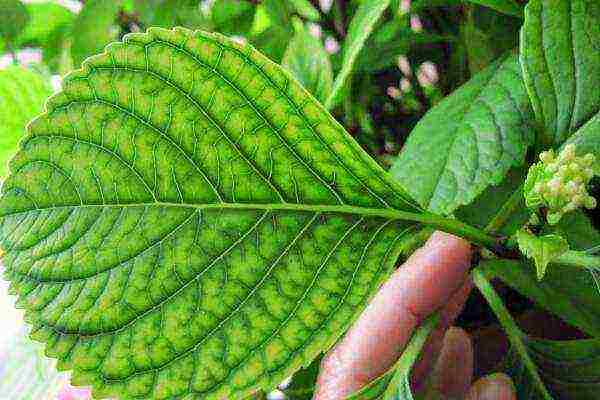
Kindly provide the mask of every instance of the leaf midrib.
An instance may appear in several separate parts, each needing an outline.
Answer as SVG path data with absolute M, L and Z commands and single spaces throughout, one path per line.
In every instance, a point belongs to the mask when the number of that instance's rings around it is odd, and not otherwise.
M 76 204 L 35 208 L 23 211 L 0 215 L 0 221 L 4 218 L 41 211 L 46 211 L 77 208 L 124 208 L 147 207 L 164 207 L 185 208 L 199 210 L 253 210 L 276 211 L 291 211 L 315 213 L 335 213 L 359 215 L 367 217 L 379 217 L 391 220 L 401 220 L 419 222 L 426 222 L 430 221 L 427 213 L 416 213 L 398 210 L 393 208 L 377 208 L 357 206 L 341 205 L 318 205 L 287 203 L 204 203 L 197 204 L 191 203 L 158 202 L 143 202 L 139 203 L 113 204 Z

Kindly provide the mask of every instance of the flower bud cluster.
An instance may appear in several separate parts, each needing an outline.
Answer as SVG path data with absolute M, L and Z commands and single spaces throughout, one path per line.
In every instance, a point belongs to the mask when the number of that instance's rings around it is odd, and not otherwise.
M 551 224 L 556 224 L 564 214 L 583 207 L 590 209 L 596 207 L 596 201 L 587 191 L 587 185 L 594 175 L 593 166 L 595 158 L 592 153 L 578 158 L 575 153 L 575 148 L 574 144 L 569 144 L 556 156 L 553 150 L 546 151 L 540 154 L 540 162 L 536 164 L 530 169 L 525 186 L 525 194 L 527 206 L 532 207 L 544 206 L 548 208 L 547 221 Z

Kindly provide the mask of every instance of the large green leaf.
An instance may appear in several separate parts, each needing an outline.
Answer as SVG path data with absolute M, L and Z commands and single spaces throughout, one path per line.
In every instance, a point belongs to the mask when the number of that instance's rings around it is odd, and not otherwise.
M 511 54 L 495 62 L 429 111 L 412 132 L 391 170 L 392 174 L 421 205 L 437 213 L 448 214 L 460 206 L 468 204 L 489 186 L 499 184 L 512 166 L 518 166 L 523 163 L 527 148 L 533 141 L 533 116 L 522 80 L 516 54 Z
M 93 385 L 96 398 L 119 395 L 121 399 L 205 399 L 240 398 L 259 387 L 272 388 L 333 344 L 392 270 L 403 247 L 411 244 L 409 234 L 417 229 L 418 209 L 397 185 L 352 139 L 344 130 L 286 71 L 253 50 L 216 34 L 154 28 L 143 34 L 130 34 L 65 79 L 64 90 L 47 102 L 47 112 L 35 120 L 11 165 L 11 175 L 4 183 L 0 205 L 0 240 L 8 277 L 34 330 L 34 338 L 47 343 L 47 356 L 59 359 L 60 369 L 74 369 L 73 380 L 76 385 Z
M 531 0 L 526 7 L 525 22 L 521 34 L 521 59 L 526 83 L 538 121 L 542 129 L 541 145 L 546 146 L 560 144 L 600 110 L 600 47 L 600 3 L 596 0 Z
M 48 79 L 35 72 L 19 67 L 14 66 L 0 71 L 0 181 L 2 181 L 6 172 L 6 167 L 8 160 L 17 150 L 17 143 L 25 133 L 25 126 L 29 120 L 41 112 L 44 100 L 52 93 Z
M 488 7 L 502 13 L 518 17 L 523 17 L 523 10 L 516 0 L 466 0 L 466 1 Z
M 528 338 L 525 342 L 533 360 L 538 368 L 542 378 L 556 399 L 581 400 L 596 400 L 600 391 L 600 340 L 596 339 L 585 340 L 557 341 L 543 340 Z M 514 380 L 519 400 L 532 400 L 541 398 L 535 391 L 531 384 L 531 380 L 519 359 L 512 352 L 505 365 L 508 372 Z
M 328 109 L 335 107 L 342 97 L 341 94 L 345 87 L 348 79 L 353 71 L 354 64 L 370 34 L 371 34 L 379 20 L 390 4 L 390 0 L 366 0 L 361 2 L 349 26 L 347 36 L 344 42 L 342 67 L 335 79 L 333 88 L 325 104 Z
M 256 10 L 256 6 L 248 1 L 242 0 L 222 0 L 214 4 L 211 8 L 211 17 L 216 31 L 230 35 L 243 35 L 248 33 L 252 27 Z
M 330 93 L 332 89 L 333 79 L 333 73 L 329 55 L 325 50 L 320 40 L 309 33 L 304 27 L 301 22 L 296 25 L 296 32 L 285 53 L 282 61 L 282 65 L 287 68 L 300 83 L 320 101 L 324 101 Z
M 98 53 L 110 42 L 117 38 L 118 31 L 116 27 L 116 18 L 120 5 L 120 0 L 88 0 L 85 4 L 74 23 L 74 27 L 72 33 L 72 46 L 71 53 L 76 64 L 80 64 L 85 58 Z

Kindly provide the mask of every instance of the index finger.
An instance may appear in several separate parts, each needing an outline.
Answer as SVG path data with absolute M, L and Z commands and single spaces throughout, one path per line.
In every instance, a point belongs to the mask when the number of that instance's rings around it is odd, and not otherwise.
M 381 288 L 354 325 L 342 340 L 324 359 L 317 385 L 315 400 L 340 400 L 357 390 L 389 369 L 398 358 L 409 340 L 415 328 L 430 314 L 447 303 L 450 298 L 463 284 L 467 276 L 470 264 L 471 250 L 469 243 L 462 239 L 446 233 L 435 232 L 425 245 L 414 253 L 391 277 Z

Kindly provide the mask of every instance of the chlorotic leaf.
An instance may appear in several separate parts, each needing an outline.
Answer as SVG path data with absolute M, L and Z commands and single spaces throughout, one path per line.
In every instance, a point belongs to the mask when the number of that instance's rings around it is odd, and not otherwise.
M 569 245 L 566 239 L 554 234 L 539 236 L 535 236 L 523 230 L 516 233 L 516 239 L 521 250 L 525 256 L 534 260 L 536 266 L 538 279 L 540 280 L 544 277 L 546 270 L 548 264 L 569 250 Z
M 333 73 L 329 55 L 325 50 L 320 40 L 308 33 L 301 23 L 296 26 L 296 32 L 285 53 L 282 61 L 282 65 L 289 70 L 296 79 L 310 92 L 320 101 L 324 101 L 331 92 L 333 81 Z
M 48 79 L 33 71 L 21 67 L 13 66 L 6 69 L 0 70 L 0 182 L 5 177 L 7 161 L 17 151 L 17 144 L 24 134 L 27 122 L 42 111 L 43 102 L 52 92 Z
M 541 141 L 543 146 L 559 145 L 600 110 L 600 91 L 598 87 L 600 79 L 600 3 L 596 0 L 559 0 L 551 2 L 543 0 L 530 0 L 526 7 L 525 21 L 521 34 L 521 63 L 523 67 L 525 81 L 538 122 L 542 129 Z
M 368 38 L 374 29 L 376 25 L 389 5 L 391 0 L 366 0 L 361 2 L 349 26 L 347 36 L 344 42 L 343 53 L 342 67 L 335 79 L 333 88 L 325 104 L 328 109 L 334 108 L 341 99 L 341 94 L 345 87 L 347 80 L 351 74 L 356 60 Z
M 495 62 L 429 111 L 417 125 L 409 137 L 402 151 L 391 169 L 392 174 L 422 206 L 436 213 L 449 214 L 459 207 L 470 203 L 489 186 L 500 184 L 512 166 L 518 166 L 523 163 L 528 146 L 533 143 L 533 116 L 522 80 L 517 55 L 512 54 Z
M 331 346 L 347 328 L 392 269 L 418 223 L 408 221 L 420 211 L 395 182 L 287 72 L 252 49 L 217 34 L 153 28 L 146 33 L 126 34 L 123 42 L 110 45 L 103 54 L 85 60 L 83 68 L 65 78 L 63 91 L 47 101 L 47 112 L 32 122 L 2 189 L 0 204 L 0 243 L 7 275 L 33 329 L 33 337 L 47 344 L 46 355 L 59 360 L 59 369 L 72 369 L 74 385 L 93 385 L 95 398 L 144 399 L 240 399 L 259 388 L 271 389 Z

